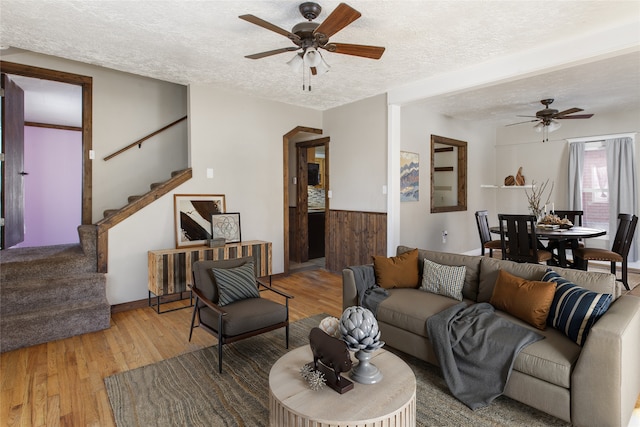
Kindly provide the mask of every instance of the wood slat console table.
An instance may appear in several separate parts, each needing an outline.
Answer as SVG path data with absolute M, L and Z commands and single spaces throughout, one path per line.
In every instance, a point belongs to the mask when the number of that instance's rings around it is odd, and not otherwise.
M 160 297 L 175 294 L 181 294 L 188 291 L 188 285 L 192 284 L 193 279 L 192 272 L 192 266 L 195 261 L 202 260 L 215 260 L 232 259 L 253 256 L 256 270 L 256 277 L 272 276 L 272 242 L 254 240 L 230 244 L 220 247 L 209 247 L 203 246 L 174 249 L 154 250 L 148 252 L 148 275 L 149 305 L 152 306 L 152 293 L 156 298 L 157 313 L 160 313 Z

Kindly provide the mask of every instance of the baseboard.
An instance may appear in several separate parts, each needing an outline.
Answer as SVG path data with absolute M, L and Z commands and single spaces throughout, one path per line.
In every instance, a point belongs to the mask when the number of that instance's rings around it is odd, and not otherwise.
M 136 309 L 150 307 L 149 303 L 149 299 L 140 299 L 142 300 L 137 300 L 119 304 L 111 305 L 111 313 L 117 313 Z M 160 303 L 163 304 L 182 300 L 190 297 L 190 291 L 186 291 L 181 293 L 172 294 L 160 297 Z M 156 304 L 156 297 L 152 297 L 152 303 Z

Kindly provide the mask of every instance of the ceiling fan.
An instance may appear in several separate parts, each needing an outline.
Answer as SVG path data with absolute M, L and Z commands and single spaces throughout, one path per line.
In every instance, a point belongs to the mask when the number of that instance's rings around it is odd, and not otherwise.
M 549 127 L 549 131 L 553 131 L 559 128 L 561 124 L 556 120 L 567 119 L 586 119 L 591 118 L 594 114 L 573 114 L 579 112 L 584 111 L 583 109 L 574 107 L 560 112 L 555 109 L 549 108 L 549 105 L 553 103 L 554 99 L 544 99 L 540 101 L 545 107 L 544 109 L 537 112 L 535 116 L 530 116 L 518 115 L 518 117 L 530 117 L 535 119 L 510 124 L 506 126 L 516 125 L 524 123 L 539 122 L 533 127 L 538 131 L 542 130 L 543 127 Z
M 307 21 L 295 25 L 290 32 L 253 15 L 249 14 L 239 16 L 239 18 L 256 25 L 285 36 L 296 45 L 244 56 L 250 59 L 259 59 L 270 56 L 291 51 L 300 51 L 287 63 L 294 69 L 304 68 L 309 70 L 312 75 L 321 74 L 329 70 L 329 66 L 324 60 L 319 50 L 373 59 L 379 59 L 385 51 L 385 47 L 329 42 L 329 38 L 347 26 L 360 17 L 361 13 L 344 3 L 340 3 L 322 23 L 311 22 L 317 18 L 322 9 L 316 2 L 306 2 L 299 5 L 300 12 Z

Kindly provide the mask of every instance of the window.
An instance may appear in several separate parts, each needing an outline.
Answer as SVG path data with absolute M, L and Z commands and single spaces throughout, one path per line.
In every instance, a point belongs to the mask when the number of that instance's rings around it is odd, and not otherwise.
M 583 222 L 583 226 L 605 229 L 609 234 L 609 194 L 606 151 L 603 142 L 587 142 L 585 146 L 582 182 L 582 205 L 584 213 Z

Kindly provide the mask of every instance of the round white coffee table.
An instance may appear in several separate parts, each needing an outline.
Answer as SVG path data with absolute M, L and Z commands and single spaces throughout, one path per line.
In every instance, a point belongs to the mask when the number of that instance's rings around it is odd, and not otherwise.
M 312 425 L 316 427 L 360 427 L 375 425 L 394 427 L 416 426 L 416 381 L 412 369 L 397 356 L 383 349 L 376 351 L 370 361 L 379 368 L 384 376 L 379 383 L 366 385 L 354 382 L 354 388 L 342 395 L 327 386 L 317 391 L 312 391 L 300 374 L 300 370 L 303 365 L 314 360 L 310 347 L 306 345 L 287 353 L 276 362 L 271 369 L 269 377 L 269 385 L 270 425 L 274 427 L 288 427 Z M 348 374 L 343 373 L 344 377 L 349 378 Z

